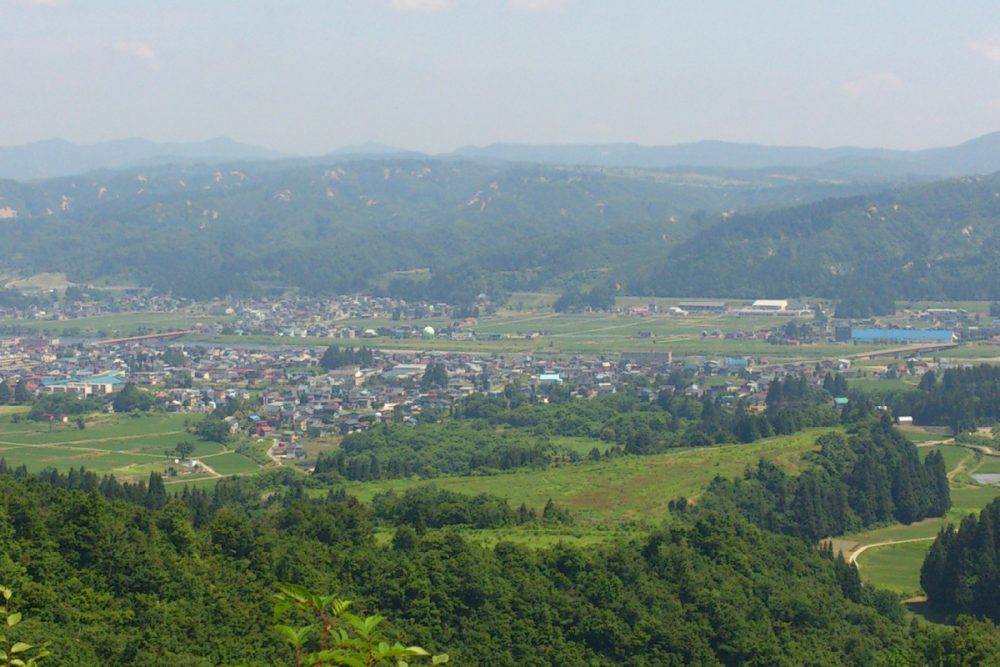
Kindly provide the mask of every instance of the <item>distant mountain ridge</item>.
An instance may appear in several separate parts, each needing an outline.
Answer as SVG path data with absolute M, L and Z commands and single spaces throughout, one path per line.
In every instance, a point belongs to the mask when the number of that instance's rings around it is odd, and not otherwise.
M 633 143 L 540 145 L 501 143 L 484 146 L 467 146 L 435 155 L 372 142 L 342 147 L 318 156 L 291 155 L 222 138 L 193 143 L 156 143 L 141 139 L 127 139 L 80 146 L 60 139 L 0 148 L 0 179 L 35 180 L 82 174 L 93 171 L 171 164 L 253 162 L 289 159 L 314 162 L 329 158 L 422 158 L 486 160 L 504 162 L 624 168 L 676 169 L 681 168 L 735 170 L 782 169 L 810 170 L 813 176 L 822 175 L 841 180 L 895 182 L 914 179 L 929 180 L 1000 171 L 1000 131 L 952 146 L 911 151 L 876 148 L 844 147 L 775 146 L 710 140 L 665 146 L 646 146 Z
M 102 169 L 113 170 L 140 166 L 170 163 L 211 162 L 225 162 L 243 160 L 269 160 L 284 157 L 280 152 L 264 148 L 242 144 L 227 138 L 221 137 L 200 142 L 188 143 L 159 143 L 137 138 L 132 138 L 87 145 L 79 145 L 60 139 L 42 141 L 16 146 L 0 147 L 0 178 L 19 180 L 32 180 L 79 174 Z
M 758 144 L 709 141 L 662 146 L 647 146 L 631 143 L 584 145 L 547 145 L 499 144 L 461 147 L 453 153 L 458 156 L 512 161 L 621 167 L 665 168 L 684 167 L 739 169 L 756 169 L 782 167 L 818 169 L 842 176 L 894 180 L 909 177 L 949 177 L 1000 171 L 1000 132 L 994 132 L 954 146 L 911 151 L 875 148 L 837 147 L 828 149 L 799 146 L 770 146 Z

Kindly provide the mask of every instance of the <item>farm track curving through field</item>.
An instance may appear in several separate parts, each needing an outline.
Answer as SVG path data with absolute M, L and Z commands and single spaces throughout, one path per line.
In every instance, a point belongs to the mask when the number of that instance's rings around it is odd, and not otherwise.
M 869 549 L 879 547 L 890 546 L 900 544 L 930 541 L 935 540 L 937 536 L 910 538 L 906 539 L 885 541 L 869 544 L 861 545 L 852 551 L 847 555 L 847 563 L 855 565 L 860 571 L 860 567 L 857 561 L 861 554 Z

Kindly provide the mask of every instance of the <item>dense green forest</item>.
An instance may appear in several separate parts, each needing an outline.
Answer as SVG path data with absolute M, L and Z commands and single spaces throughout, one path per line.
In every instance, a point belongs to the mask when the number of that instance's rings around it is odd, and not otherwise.
M 321 367 L 328 370 L 337 369 L 346 366 L 352 365 L 369 366 L 373 363 L 374 355 L 371 350 L 363 346 L 357 350 L 349 346 L 342 349 L 336 345 L 332 345 L 327 347 L 319 362 Z
M 666 526 L 638 539 L 581 548 L 564 545 L 538 550 L 503 542 L 492 548 L 477 546 L 453 531 L 399 527 L 389 547 L 376 544 L 372 510 L 341 493 L 310 499 L 296 483 L 264 493 L 266 478 L 221 481 L 213 491 L 189 491 L 170 498 L 160 483 L 124 485 L 85 473 L 32 477 L 0 466 L 0 527 L 0 576 L 14 591 L 23 620 L 17 636 L 30 644 L 48 640 L 54 665 L 148 665 L 291 664 L 291 656 L 272 629 L 272 593 L 282 580 L 353 599 L 362 613 L 378 610 L 389 618 L 387 636 L 451 655 L 453 665 L 872 665 L 927 664 L 933 656 L 947 654 L 951 664 L 978 664 L 959 660 L 997 658 L 1000 642 L 994 627 L 965 621 L 959 628 L 909 628 L 894 597 L 860 584 L 855 570 L 804 540 L 760 529 L 734 513 L 691 506 L 675 514 Z
M 534 509 L 522 504 L 515 510 L 502 498 L 488 494 L 468 495 L 435 488 L 431 485 L 408 490 L 399 495 L 391 490 L 375 495 L 372 500 L 372 509 L 376 517 L 395 525 L 407 524 L 419 529 L 453 526 L 468 526 L 478 528 L 491 528 L 530 525 L 541 523 L 572 523 L 572 516 L 549 500 L 540 516 Z
M 444 424 L 435 424 L 382 426 L 348 435 L 334 454 L 322 454 L 316 462 L 315 474 L 335 473 L 343 479 L 366 481 L 412 476 L 435 477 L 440 475 L 505 470 L 521 467 L 548 465 L 558 456 L 569 456 L 569 452 L 561 451 L 549 442 L 526 433 L 499 433 L 492 430 L 478 429 L 459 422 L 449 422 Z
M 985 363 L 977 366 L 947 369 L 942 373 L 929 372 L 922 377 L 918 391 L 900 393 L 892 397 L 892 406 L 896 414 L 912 415 L 917 424 L 951 426 L 956 433 L 969 430 L 982 425 L 992 425 L 1000 422 L 1000 368 Z

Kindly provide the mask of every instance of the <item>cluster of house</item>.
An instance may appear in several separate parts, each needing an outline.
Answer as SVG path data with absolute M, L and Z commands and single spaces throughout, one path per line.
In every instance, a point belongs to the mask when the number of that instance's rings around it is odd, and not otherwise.
M 75 289 L 72 293 L 63 291 L 63 299 L 56 290 L 25 290 L 25 294 L 34 298 L 22 307 L 0 306 L 0 319 L 11 320 L 40 320 L 59 321 L 119 313 L 140 312 L 175 312 L 183 308 L 189 308 L 193 304 L 190 300 L 152 293 L 148 290 L 140 289 L 125 289 L 110 291 L 104 291 Z
M 122 290 L 111 293 L 75 289 L 59 299 L 54 291 L 42 305 L 36 303 L 20 308 L 0 308 L 0 317 L 16 330 L 17 320 L 38 320 L 59 322 L 80 318 L 121 313 L 179 313 L 206 317 L 206 323 L 199 328 L 209 333 L 256 336 L 353 338 L 385 336 L 421 338 L 425 327 L 418 321 L 432 318 L 448 322 L 446 334 L 474 323 L 479 312 L 492 312 L 493 306 L 486 294 L 480 295 L 475 306 L 458 308 L 449 304 L 411 301 L 360 294 L 321 298 L 289 296 L 198 303 L 182 298 L 151 294 L 146 290 Z M 364 320 L 389 321 L 392 326 L 364 326 Z
M 615 392 L 621 381 L 619 365 L 596 357 L 574 357 L 566 361 L 540 360 L 520 354 L 499 358 L 469 354 L 375 352 L 372 364 L 324 370 L 320 365 L 324 348 L 268 346 L 170 345 L 135 340 L 111 345 L 64 345 L 57 339 L 15 337 L 0 339 L 0 379 L 12 386 L 22 382 L 30 393 L 68 393 L 83 397 L 103 397 L 106 410 L 113 410 L 113 395 L 130 384 L 148 392 L 160 407 L 171 412 L 209 413 L 236 400 L 241 408 L 229 422 L 233 433 L 276 440 L 275 453 L 294 452 L 301 437 L 351 433 L 379 423 L 414 422 L 427 410 L 445 411 L 457 401 L 475 392 L 534 391 L 549 384 L 570 387 L 579 396 L 593 396 Z M 437 385 L 422 380 L 430 363 L 444 367 L 446 381 Z
M 210 314 L 231 316 L 232 320 L 224 326 L 223 334 L 339 338 L 373 337 L 393 333 L 398 337 L 421 337 L 425 327 L 411 322 L 431 318 L 475 322 L 474 314 L 444 303 L 410 302 L 405 300 L 360 294 L 327 298 L 287 297 L 268 299 L 246 299 L 213 306 Z M 392 326 L 363 326 L 363 320 L 390 321 Z M 486 295 L 481 295 L 475 311 L 491 308 Z M 361 325 L 344 325 L 347 320 L 362 321 Z
M 578 355 L 562 359 L 538 358 L 522 354 L 491 356 L 475 354 L 375 351 L 372 363 L 325 370 L 320 364 L 324 348 L 268 346 L 180 345 L 134 341 L 111 345 L 64 345 L 57 339 L 13 337 L 0 339 L 0 379 L 12 386 L 22 381 L 31 393 L 70 393 L 82 397 L 103 397 L 106 409 L 112 409 L 114 394 L 130 384 L 148 392 L 162 409 L 173 412 L 209 413 L 222 406 L 239 406 L 227 420 L 232 434 L 270 441 L 272 457 L 302 458 L 309 438 L 331 434 L 344 435 L 385 423 L 415 423 L 428 411 L 444 412 L 470 394 L 502 395 L 517 392 L 530 393 L 543 402 L 552 389 L 583 398 L 612 394 L 640 376 L 647 400 L 654 400 L 661 389 L 655 379 L 675 371 L 688 379 L 684 387 L 672 383 L 669 389 L 697 397 L 705 396 L 744 400 L 753 409 L 764 409 L 768 386 L 774 379 L 794 373 L 819 386 L 828 372 L 837 371 L 850 378 L 858 373 L 847 359 L 778 364 L 765 358 L 688 356 L 676 358 L 669 352 L 627 352 L 615 359 L 592 355 Z M 936 363 L 913 357 L 873 371 L 879 378 L 922 374 L 938 367 Z M 426 373 L 429 364 L 444 368 L 444 375 Z

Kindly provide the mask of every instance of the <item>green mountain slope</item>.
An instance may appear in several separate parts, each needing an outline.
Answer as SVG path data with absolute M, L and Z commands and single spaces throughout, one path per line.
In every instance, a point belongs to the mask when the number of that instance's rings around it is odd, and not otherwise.
M 677 245 L 642 278 L 638 278 L 633 288 L 653 293 L 676 294 L 694 293 L 719 296 L 814 295 L 839 297 L 861 291 L 881 291 L 891 298 L 944 298 L 991 299 L 1000 296 L 1000 174 L 890 190 L 877 195 L 834 199 L 776 211 L 733 216 Z

